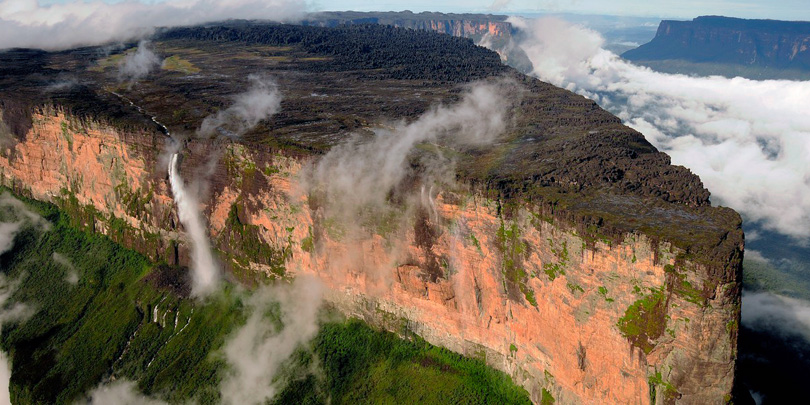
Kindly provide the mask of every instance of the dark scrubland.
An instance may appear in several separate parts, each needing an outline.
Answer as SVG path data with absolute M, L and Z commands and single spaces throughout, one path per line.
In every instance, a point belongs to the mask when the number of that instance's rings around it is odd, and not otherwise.
M 542 219 L 575 230 L 595 250 L 598 242 L 620 244 L 628 233 L 646 234 L 654 244 L 667 241 L 682 250 L 675 263 L 680 270 L 687 262 L 710 277 L 695 300 L 713 297 L 717 284 L 739 279 L 742 239 L 740 216 L 731 209 L 712 207 L 701 180 L 684 167 L 670 165 L 670 158 L 591 100 L 523 75 L 501 64 L 496 53 L 475 46 L 471 40 L 428 32 L 373 25 L 324 28 L 240 21 L 160 31 L 150 44 L 157 54 L 173 61 L 135 85 L 118 81 L 116 62 L 136 44 L 107 48 L 87 48 L 53 53 L 25 50 L 0 52 L 0 108 L 11 135 L 20 139 L 31 126 L 31 110 L 54 105 L 82 119 L 106 122 L 148 140 L 152 149 L 140 152 L 158 155 L 163 131 L 150 116 L 165 124 L 173 134 L 191 136 L 205 117 L 231 104 L 232 96 L 248 88 L 250 73 L 273 77 L 284 95 L 281 112 L 241 136 L 241 143 L 268 156 L 279 154 L 307 159 L 316 158 L 352 136 L 373 136 L 373 128 L 414 120 L 433 105 L 457 101 L 464 88 L 477 81 L 508 82 L 512 88 L 509 126 L 496 142 L 488 146 L 454 148 L 457 179 L 472 192 L 497 200 L 501 218 L 509 218 L 518 206 L 526 206 Z M 28 357 L 13 361 L 16 368 L 39 360 L 50 366 L 48 375 L 37 374 L 14 383 L 19 397 L 52 399 L 71 398 L 112 372 L 133 376 L 145 392 L 163 392 L 171 385 L 169 399 L 197 397 L 203 401 L 216 400 L 217 365 L 208 358 L 161 363 L 160 373 L 149 368 L 146 354 L 116 368 L 114 357 L 127 337 L 90 337 L 114 341 L 99 364 L 85 367 L 94 376 L 69 382 L 55 363 L 60 357 L 50 351 L 78 335 L 29 334 L 15 342 L 12 332 L 2 335 L 6 349 L 31 341 Z M 349 380 L 329 386 L 333 396 L 351 402 L 357 392 L 382 400 L 393 391 L 410 396 L 418 383 L 391 386 L 391 378 L 399 374 L 413 375 L 413 381 L 426 380 L 465 391 L 485 372 L 476 371 L 461 382 L 441 382 L 448 374 L 410 374 L 414 369 L 451 370 L 468 366 L 446 362 L 445 351 L 423 356 L 423 350 L 435 350 L 415 339 L 401 349 L 411 357 L 381 349 L 359 359 L 376 372 L 362 367 L 338 372 Z M 141 258 L 131 258 L 137 270 L 101 286 L 96 295 L 122 289 L 120 295 L 148 305 L 121 304 L 120 331 L 137 329 L 155 301 L 164 293 L 182 314 L 188 312 L 187 289 L 169 263 L 155 268 Z M 223 318 L 217 314 L 239 310 L 239 300 L 227 293 L 218 307 L 195 323 L 211 323 L 190 342 L 172 341 L 170 350 L 160 349 L 160 339 L 144 342 L 143 353 L 170 353 L 186 344 L 216 348 L 239 317 Z M 314 346 L 330 341 L 340 342 L 368 338 L 369 331 L 351 323 L 324 329 Z M 289 399 L 306 402 L 323 392 L 317 379 L 305 377 Z M 469 397 L 442 396 L 463 402 L 494 400 L 489 393 L 472 390 Z M 222 172 L 211 177 L 212 192 L 220 191 L 231 180 Z M 216 148 L 216 140 L 193 140 L 191 148 Z M 240 224 L 238 210 L 233 214 L 232 229 Z M 351 347 L 343 347 L 333 359 L 341 359 Z M 164 330 L 154 329 L 151 336 L 168 336 Z M 505 389 L 497 389 L 507 398 L 518 398 Z M 440 140 L 437 147 L 452 148 L 451 143 Z M 325 354 L 338 345 L 313 350 Z M 516 272 L 515 286 L 527 276 Z M 193 363 L 199 366 L 192 374 L 186 367 Z M 420 148 L 414 153 L 432 153 L 430 148 Z
M 715 268 L 729 262 L 741 240 L 740 217 L 730 209 L 710 207 L 709 194 L 698 177 L 684 167 L 670 165 L 670 158 L 591 100 L 523 75 L 501 64 L 497 55 L 465 39 L 423 31 L 376 25 L 355 25 L 330 28 L 239 21 L 195 27 L 168 29 L 158 33 L 152 45 L 160 56 L 178 58 L 194 68 L 195 74 L 179 69 L 160 69 L 135 86 L 118 83 L 116 66 L 108 61 L 135 45 L 112 48 L 88 48 L 54 53 L 26 50 L 0 52 L 0 107 L 11 130 L 20 137 L 29 125 L 31 108 L 55 103 L 79 116 L 106 121 L 123 127 L 158 131 L 148 115 L 154 115 L 175 133 L 192 133 L 206 116 L 230 104 L 231 96 L 248 87 L 247 74 L 258 73 L 275 78 L 284 95 L 281 112 L 244 135 L 241 141 L 254 148 L 303 157 L 322 154 L 354 134 L 368 134 L 373 127 L 401 120 L 411 121 L 437 103 L 452 103 L 466 84 L 477 81 L 510 79 L 522 90 L 514 93 L 511 126 L 494 145 L 458 150 L 458 178 L 489 197 L 531 202 L 538 212 L 579 228 L 580 233 L 598 239 L 619 241 L 627 231 L 644 233 L 656 240 L 666 240 L 685 250 L 688 258 Z M 141 112 L 110 92 L 114 91 L 145 109 Z

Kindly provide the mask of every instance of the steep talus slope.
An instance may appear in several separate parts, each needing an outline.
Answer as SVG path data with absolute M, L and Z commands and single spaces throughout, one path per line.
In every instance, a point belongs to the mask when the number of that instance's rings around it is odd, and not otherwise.
M 133 86 L 117 84 L 114 66 L 105 68 L 105 56 L 90 49 L 38 55 L 29 67 L 8 70 L 0 81 L 3 151 L 0 166 L 2 182 L 33 198 L 56 202 L 88 226 L 159 261 L 188 266 L 190 256 L 174 210 L 162 158 L 167 140 L 151 115 L 176 134 L 193 132 L 204 117 L 227 105 L 232 94 L 246 87 L 247 72 L 273 76 L 284 96 L 281 113 L 246 133 L 239 141 L 192 139 L 185 144 L 182 172 L 189 179 L 202 172 L 209 181 L 204 202 L 213 244 L 231 275 L 248 282 L 257 278 L 312 273 L 329 285 L 329 300 L 342 310 L 397 330 L 404 328 L 458 352 L 482 357 L 526 387 L 536 402 L 553 397 L 564 403 L 721 402 L 731 391 L 735 361 L 743 236 L 738 215 L 730 209 L 711 207 L 702 182 L 685 168 L 675 166 L 640 135 L 589 100 L 519 74 L 497 63 L 498 56 L 462 38 L 372 25 L 328 28 L 239 23 L 164 31 L 152 45 L 162 57 L 176 57 L 199 71 L 163 69 Z M 384 217 L 359 217 L 356 229 L 328 213 L 329 202 L 300 191 L 300 179 L 311 164 L 353 134 L 370 139 L 373 130 L 412 121 L 438 103 L 454 104 L 471 80 L 504 84 L 510 89 L 509 126 L 491 146 L 455 146 L 442 138 L 414 149 L 410 162 L 414 175 L 399 184 L 388 203 L 403 208 Z M 428 193 L 430 205 L 408 205 L 399 195 L 419 194 L 422 170 L 419 155 L 453 156 L 457 182 Z M 68 71 L 74 80 L 67 90 L 50 88 Z M 1 66 L 11 66 L 25 51 L 3 53 Z

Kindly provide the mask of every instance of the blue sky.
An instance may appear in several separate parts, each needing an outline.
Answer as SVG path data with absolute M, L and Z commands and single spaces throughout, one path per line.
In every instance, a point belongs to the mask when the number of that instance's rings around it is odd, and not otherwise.
M 441 1 L 419 0 L 304 0 L 309 5 L 308 9 L 312 11 L 330 10 L 391 11 L 411 10 L 415 12 L 428 11 L 455 12 L 488 12 L 504 14 L 517 13 L 569 13 L 653 17 L 689 19 L 702 15 L 720 15 L 744 18 L 756 18 L 810 21 L 810 0 L 674 0 L 451 0 Z M 77 0 L 38 0 L 41 5 L 73 2 Z M 161 3 L 167 0 L 140 0 L 144 3 Z M 103 0 L 108 3 L 117 3 L 124 0 Z
M 424 11 L 463 12 L 492 12 L 490 8 L 495 2 L 504 5 L 496 12 L 504 14 L 524 12 L 567 12 L 587 14 L 598 14 L 665 17 L 690 19 L 700 15 L 721 15 L 745 18 L 759 18 L 797 20 L 810 20 L 810 0 L 774 0 L 770 1 L 754 0 L 568 0 L 485 0 L 481 1 L 467 0 L 436 1 L 420 0 L 387 0 L 377 1 L 345 0 L 329 1 L 318 0 L 310 2 L 319 10 L 399 11 L 407 9 L 415 12 Z

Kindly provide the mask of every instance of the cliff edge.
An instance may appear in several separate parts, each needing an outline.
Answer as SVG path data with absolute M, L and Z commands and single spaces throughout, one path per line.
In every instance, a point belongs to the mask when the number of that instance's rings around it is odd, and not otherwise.
M 679 21 L 665 20 L 661 22 L 655 37 L 648 43 L 622 54 L 623 58 L 669 72 L 688 73 L 715 73 L 729 75 L 735 73 L 754 78 L 776 78 L 810 72 L 810 22 L 764 20 L 751 20 L 714 16 L 702 16 L 689 21 Z
M 395 331 L 405 328 L 454 351 L 486 360 L 526 387 L 537 404 L 553 398 L 563 403 L 716 403 L 729 400 L 734 378 L 743 242 L 740 216 L 728 208 L 712 207 L 700 179 L 685 168 L 671 165 L 669 157 L 592 101 L 518 73 L 500 64 L 497 55 L 461 38 L 383 26 L 308 27 L 240 22 L 163 31 L 153 42 L 156 53 L 171 61 L 134 86 L 117 81 L 115 59 L 90 49 L 51 53 L 16 50 L 0 54 L 1 182 L 27 196 L 56 203 L 87 229 L 103 233 L 161 263 L 190 266 L 187 230 L 179 223 L 163 157 L 171 144 L 166 132 L 192 134 L 206 118 L 228 108 L 235 90 L 248 87 L 247 75 L 258 71 L 275 79 L 284 96 L 279 113 L 238 137 L 185 138 L 180 169 L 185 178 L 206 180 L 200 204 L 216 254 L 233 278 L 246 283 L 313 273 L 329 287 L 328 300 L 337 308 Z M 359 160 L 381 134 L 416 136 L 434 116 L 451 111 L 461 129 L 481 117 L 463 112 L 466 105 L 503 112 L 503 128 L 489 141 L 458 144 L 451 135 L 455 129 L 438 124 L 438 135 L 412 144 L 403 162 L 404 175 L 381 192 L 380 206 L 367 206 L 348 218 L 329 189 L 308 188 L 316 169 L 346 148 L 356 153 L 344 163 Z M 52 87 L 65 71 L 81 78 L 68 86 Z M 358 191 L 347 188 L 341 198 L 355 198 Z M 338 169 L 324 172 L 337 185 Z M 494 93 L 475 92 L 481 86 L 500 89 Z

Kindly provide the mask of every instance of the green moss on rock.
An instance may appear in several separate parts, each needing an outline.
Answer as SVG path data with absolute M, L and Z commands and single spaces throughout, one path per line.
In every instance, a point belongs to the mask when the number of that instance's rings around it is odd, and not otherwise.
M 632 346 L 637 347 L 647 354 L 649 354 L 655 346 L 655 340 L 664 333 L 666 326 L 667 298 L 663 287 L 658 289 L 653 290 L 652 293 L 637 301 L 627 308 L 624 316 L 620 318 L 617 325 L 623 336 L 629 340 Z

